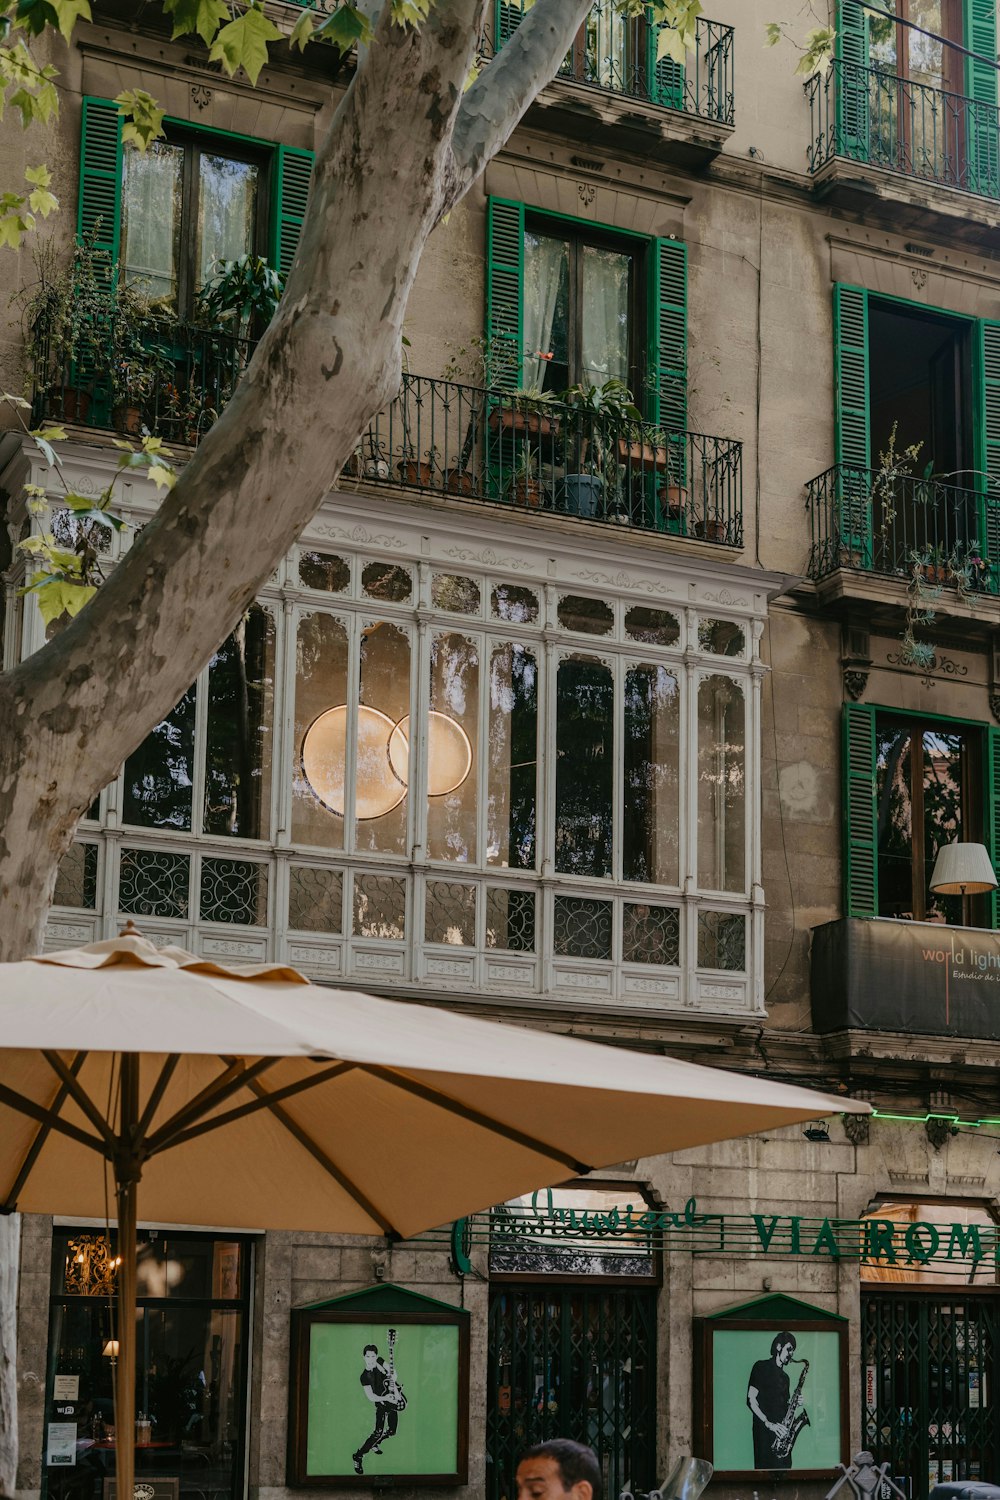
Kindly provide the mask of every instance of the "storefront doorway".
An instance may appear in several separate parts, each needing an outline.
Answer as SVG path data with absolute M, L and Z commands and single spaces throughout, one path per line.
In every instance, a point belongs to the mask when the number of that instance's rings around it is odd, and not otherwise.
M 140 1233 L 137 1275 L 136 1479 L 150 1488 L 148 1500 L 238 1500 L 243 1493 L 252 1242 L 244 1237 L 146 1231 Z M 115 1244 L 100 1229 L 56 1228 L 53 1238 L 52 1294 L 50 1303 L 42 1500 L 115 1500 L 114 1475 L 117 1443 L 112 1392 L 118 1348 L 114 1318 L 117 1262 Z
M 889 1460 L 892 1476 L 913 1500 L 925 1500 L 934 1483 L 955 1480 L 996 1480 L 1000 1472 L 1000 1423 L 997 1419 L 997 1378 L 1000 1355 L 1000 1294 L 992 1256 L 973 1272 L 973 1285 L 968 1284 L 968 1270 L 922 1269 L 919 1264 L 862 1265 L 862 1389 L 864 1446 L 872 1450 L 877 1463 Z M 961 1224 L 968 1234 L 979 1226 L 995 1232 L 995 1221 L 983 1204 L 882 1202 L 869 1216 L 895 1222 Z
M 597 1232 L 573 1234 L 570 1214 L 578 1225 L 630 1198 L 643 1204 L 635 1184 L 560 1188 L 494 1213 L 491 1253 L 486 1445 L 487 1457 L 486 1500 L 513 1500 L 516 1463 L 523 1449 L 552 1437 L 566 1437 L 591 1445 L 601 1462 L 606 1495 L 652 1488 L 656 1482 L 656 1317 L 660 1260 L 640 1235 L 610 1241 Z M 553 1211 L 566 1215 L 557 1239 L 547 1240 L 539 1231 Z M 518 1231 L 518 1212 L 526 1214 L 524 1237 Z

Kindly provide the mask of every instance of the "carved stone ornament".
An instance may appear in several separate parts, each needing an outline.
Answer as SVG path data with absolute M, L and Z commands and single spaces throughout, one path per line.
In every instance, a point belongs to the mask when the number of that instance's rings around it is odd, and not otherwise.
M 1000 723 L 1000 691 L 990 692 L 989 701 L 990 709 L 993 716 Z
M 844 683 L 846 691 L 853 702 L 861 699 L 866 689 L 869 673 L 868 668 L 854 667 L 844 669 Z
M 204 110 L 212 102 L 212 90 L 205 85 L 195 84 L 191 84 L 191 96 L 193 104 L 200 110 Z
M 578 183 L 577 188 L 579 197 L 582 204 L 588 206 L 593 203 L 596 196 L 596 189 L 593 184 L 585 183 Z
M 845 1134 L 849 1142 L 855 1146 L 868 1146 L 870 1139 L 870 1115 L 846 1114 L 843 1117 L 843 1125 Z
M 928 1140 L 933 1147 L 935 1151 L 939 1151 L 952 1135 L 956 1133 L 955 1127 L 950 1120 L 939 1116 L 932 1116 L 925 1121 L 924 1129 Z

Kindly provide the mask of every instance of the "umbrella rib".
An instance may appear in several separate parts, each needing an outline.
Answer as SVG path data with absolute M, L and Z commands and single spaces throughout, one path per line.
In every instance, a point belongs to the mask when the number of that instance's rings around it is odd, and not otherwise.
M 576 1173 L 585 1174 L 593 1170 L 592 1166 L 581 1162 L 574 1156 L 512 1126 L 507 1125 L 452 1098 L 442 1091 L 420 1083 L 394 1070 L 368 1064 L 364 1070 L 375 1077 L 463 1119 L 486 1129 L 492 1133 L 569 1167 Z
M 61 1119 L 50 1110 L 4 1085 L 0 1083 L 0 1103 L 5 1104 L 20 1113 L 39 1121 L 43 1124 L 106 1157 L 107 1153 L 104 1141 L 97 1136 L 93 1136 Z
M 272 1097 L 259 1083 L 253 1082 L 250 1087 L 254 1093 L 260 1097 L 276 1118 L 294 1138 L 343 1189 L 379 1226 L 386 1235 L 396 1239 L 402 1238 L 399 1233 L 353 1182 L 343 1172 L 307 1133 Z
M 163 1141 L 171 1138 L 193 1121 L 204 1115 L 281 1059 L 269 1056 L 259 1059 L 248 1067 L 242 1057 L 230 1060 L 225 1070 L 163 1124 L 145 1143 L 148 1155 L 159 1149 Z
M 276 1103 L 317 1086 L 357 1067 L 355 1063 L 339 1062 L 328 1068 L 268 1093 L 263 1092 L 252 1101 L 191 1126 L 160 1142 L 149 1155 L 183 1144 L 215 1129 L 243 1118 L 262 1109 L 272 1107 Z
M 145 1136 L 170 1080 L 180 1059 L 180 1054 L 168 1054 L 136 1128 L 136 1136 L 140 1141 Z
M 97 1130 L 109 1148 L 114 1148 L 115 1138 L 113 1130 L 96 1105 L 79 1083 L 75 1075 L 66 1065 L 58 1052 L 43 1049 L 43 1056 L 60 1079 L 73 1099 Z
M 51 1131 L 51 1125 L 41 1124 L 27 1151 L 5 1201 L 0 1207 L 0 1212 L 9 1212 L 14 1210 L 19 1195 L 26 1182 Z M 69 1092 L 67 1085 L 61 1084 L 50 1106 L 51 1112 L 57 1116 Z M 74 1076 L 78 1073 L 87 1055 L 83 1050 L 76 1054 L 70 1069 Z

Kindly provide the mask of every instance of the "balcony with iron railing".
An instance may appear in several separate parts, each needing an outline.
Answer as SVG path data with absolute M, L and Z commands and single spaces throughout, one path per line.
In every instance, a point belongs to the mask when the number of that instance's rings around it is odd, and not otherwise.
M 372 420 L 340 476 L 343 489 L 354 483 L 508 507 L 524 514 L 545 514 L 660 533 L 733 547 L 743 546 L 742 447 L 737 441 L 591 411 L 568 403 L 407 374 L 396 397 Z M 176 445 L 197 445 L 231 396 L 253 350 L 253 342 L 221 329 L 151 319 L 144 338 L 145 354 L 125 367 L 114 367 L 110 339 L 107 360 L 92 342 L 90 360 L 56 359 L 43 334 L 35 339 L 34 421 L 49 420 L 135 435 L 147 430 Z
M 1000 594 L 997 560 L 1000 537 L 1000 489 L 994 490 L 986 478 L 970 474 L 968 485 L 839 464 L 810 481 L 806 487 L 811 533 L 808 573 L 819 584 L 842 569 L 896 580 L 909 587 L 915 580 L 935 590 L 954 591 L 955 597 Z
M 735 124 L 734 67 L 734 27 L 699 16 L 693 45 L 687 49 L 683 66 L 668 57 L 657 58 L 657 24 L 648 17 L 626 17 L 612 0 L 596 0 L 552 86 L 542 94 L 534 109 L 559 128 L 572 130 L 577 141 L 612 127 L 620 150 L 641 145 L 644 154 L 692 166 L 703 165 L 719 152 Z M 497 0 L 491 34 L 483 37 L 482 54 L 488 60 L 500 50 L 523 18 L 526 8 L 522 0 Z M 637 114 L 636 103 L 650 108 Z
M 884 173 L 920 183 L 928 189 L 928 202 L 917 206 L 923 211 L 938 207 L 937 190 L 958 191 L 1000 203 L 1000 113 L 996 104 L 973 99 L 888 73 L 884 69 L 834 60 L 824 74 L 815 74 L 804 86 L 810 106 L 811 130 L 807 152 L 808 170 L 829 195 L 847 202 L 851 195 L 866 194 L 870 203 Z

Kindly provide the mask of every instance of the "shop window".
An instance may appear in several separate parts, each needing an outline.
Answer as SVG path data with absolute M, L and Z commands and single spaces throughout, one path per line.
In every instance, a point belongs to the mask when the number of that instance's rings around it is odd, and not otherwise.
M 245 1238 L 140 1230 L 137 1272 L 137 1376 L 135 1433 L 137 1481 L 174 1480 L 180 1500 L 236 1499 L 243 1491 L 251 1242 Z M 104 1500 L 107 1480 L 113 1478 L 117 1437 L 114 1426 L 113 1381 L 117 1350 L 111 1313 L 117 1280 L 116 1242 L 98 1229 L 55 1229 L 45 1402 L 48 1451 L 41 1462 L 43 1500 Z M 63 1456 L 57 1466 L 50 1457 L 54 1430 Z
M 193 312 L 195 294 L 211 279 L 216 262 L 265 251 L 268 219 L 268 178 L 266 153 L 224 144 L 200 134 L 189 138 L 171 132 L 166 140 L 154 141 L 145 153 L 128 144 L 123 151 L 122 184 L 122 257 L 126 276 L 155 305 L 187 317 Z

